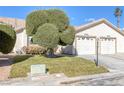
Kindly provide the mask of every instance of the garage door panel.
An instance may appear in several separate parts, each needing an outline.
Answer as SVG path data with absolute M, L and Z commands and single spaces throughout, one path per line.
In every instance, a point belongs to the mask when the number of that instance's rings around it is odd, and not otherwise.
M 89 39 L 91 38 L 87 39 L 86 38 L 84 39 L 80 39 L 78 40 L 77 38 L 77 53 L 78 55 L 91 54 L 95 54 L 95 38 Z
M 101 43 L 101 54 L 114 54 L 115 52 L 115 39 L 110 40 L 112 39 L 108 40 L 102 40 Z

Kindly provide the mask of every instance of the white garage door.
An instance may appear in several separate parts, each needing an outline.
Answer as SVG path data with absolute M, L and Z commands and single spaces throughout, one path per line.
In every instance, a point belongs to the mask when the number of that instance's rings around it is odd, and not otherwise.
M 77 55 L 82 55 L 91 54 L 95 54 L 95 38 L 84 38 L 86 39 L 78 38 L 77 36 L 77 45 L 76 49 Z
M 101 41 L 101 54 L 115 54 L 115 39 L 104 39 L 102 40 Z

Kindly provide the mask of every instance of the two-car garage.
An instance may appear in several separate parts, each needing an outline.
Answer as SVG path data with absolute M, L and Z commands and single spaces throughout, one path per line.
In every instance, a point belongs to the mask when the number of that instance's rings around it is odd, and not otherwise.
M 94 54 L 93 55 L 97 53 L 97 49 L 99 54 L 111 54 L 124 53 L 124 43 L 123 45 L 124 39 L 124 33 L 118 28 L 111 23 L 105 19 L 98 19 L 100 20 L 96 20 L 92 22 L 89 22 L 89 23 L 78 26 L 75 27 L 75 32 L 76 30 L 74 42 L 71 48 L 68 49 L 69 52 L 73 52 L 70 54 L 79 55 L 90 55 Z

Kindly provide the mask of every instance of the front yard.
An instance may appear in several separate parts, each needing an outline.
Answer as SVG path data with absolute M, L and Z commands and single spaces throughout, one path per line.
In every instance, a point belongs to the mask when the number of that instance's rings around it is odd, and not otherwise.
M 33 64 L 46 64 L 47 68 L 48 69 L 50 74 L 55 73 L 63 73 L 67 76 L 70 77 L 84 75 L 96 74 L 108 72 L 109 71 L 105 68 L 101 66 L 97 67 L 96 66 L 94 63 L 88 60 L 82 58 L 74 57 L 69 57 L 65 56 L 67 57 L 53 58 L 47 58 L 43 56 L 36 56 L 32 57 L 28 56 L 16 56 L 13 60 L 12 69 L 11 67 L 10 77 L 13 78 L 19 77 L 23 77 L 27 76 L 27 73 L 30 72 L 30 66 Z

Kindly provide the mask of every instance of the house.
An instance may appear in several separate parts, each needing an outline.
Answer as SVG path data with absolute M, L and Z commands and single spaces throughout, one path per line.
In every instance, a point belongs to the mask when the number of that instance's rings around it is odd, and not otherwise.
M 73 45 L 69 45 L 69 46 L 63 48 L 64 53 L 72 54 L 77 55 L 81 55 L 96 54 L 97 48 L 99 54 L 109 54 L 124 53 L 124 33 L 120 31 L 120 29 L 115 26 L 111 23 L 105 19 L 100 19 L 95 21 L 76 27 L 75 26 L 76 32 L 75 39 Z M 97 47 L 98 45 L 98 48 Z
M 99 19 L 83 25 L 75 27 L 76 31 L 75 39 L 73 45 L 70 45 L 62 47 L 63 52 L 67 54 L 80 55 L 96 54 L 97 48 L 98 45 L 98 53 L 101 54 L 109 54 L 124 53 L 124 35 L 123 31 L 119 31 L 121 30 L 115 26 L 111 23 L 105 19 Z M 0 17 L 0 23 L 6 23 L 12 25 L 14 28 L 16 32 L 16 36 L 17 36 L 15 47 L 14 46 L 13 52 L 21 51 L 22 47 L 29 45 L 31 41 L 29 37 L 27 36 L 25 28 L 25 21 L 20 19 L 10 18 L 6 18 Z

